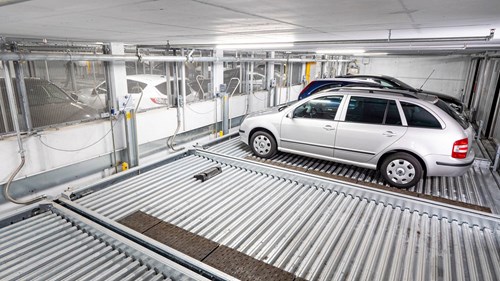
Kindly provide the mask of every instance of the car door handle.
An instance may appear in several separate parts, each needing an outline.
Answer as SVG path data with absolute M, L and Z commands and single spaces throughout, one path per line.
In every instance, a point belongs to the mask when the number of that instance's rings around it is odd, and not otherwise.
M 384 136 L 391 137 L 398 135 L 396 134 L 391 131 L 387 131 L 383 133 Z
M 326 125 L 322 128 L 328 131 L 334 130 L 336 129 L 332 126 L 330 125 Z

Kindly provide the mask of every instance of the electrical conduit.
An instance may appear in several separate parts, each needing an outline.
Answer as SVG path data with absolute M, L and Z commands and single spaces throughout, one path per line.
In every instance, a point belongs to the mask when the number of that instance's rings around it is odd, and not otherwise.
M 23 167 L 25 163 L 25 152 L 24 150 L 20 132 L 17 109 L 14 98 L 14 95 L 10 75 L 8 70 L 4 63 L 0 61 L 0 68 L 2 68 L 4 72 L 5 81 L 9 104 L 12 119 L 18 143 L 19 149 L 19 153 L 21 158 L 21 162 L 9 178 L 7 182 L 4 186 L 3 192 L 5 199 L 13 203 L 18 204 L 30 204 L 46 198 L 46 195 L 42 195 L 25 201 L 19 200 L 12 197 L 9 192 L 12 183 L 14 179 L 19 172 Z

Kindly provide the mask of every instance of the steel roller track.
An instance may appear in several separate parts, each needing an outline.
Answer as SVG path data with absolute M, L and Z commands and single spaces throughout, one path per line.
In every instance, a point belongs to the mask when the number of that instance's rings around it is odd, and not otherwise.
M 416 186 L 412 187 L 408 190 L 414 192 L 471 204 L 488 207 L 498 212 L 491 199 L 491 194 L 488 186 L 493 186 L 498 190 L 497 184 L 488 168 L 484 168 L 472 166 L 468 172 L 464 175 L 459 177 L 428 177 L 421 180 Z M 386 183 L 378 171 L 317 159 L 285 153 L 279 153 L 271 159 L 271 163 L 282 165 L 286 165 L 292 168 L 297 167 L 311 171 L 324 173 L 330 175 L 357 181 L 360 183 L 368 183 L 380 185 L 386 185 Z M 263 161 L 253 155 L 249 147 L 239 141 L 239 137 L 235 137 L 231 139 L 209 146 L 207 150 L 213 152 L 240 158 L 252 159 L 256 161 Z
M 89 222 L 68 210 L 58 207 L 54 207 L 54 203 L 47 203 L 38 206 L 34 205 L 15 215 L 0 218 L 0 280 L 152 280 L 208 280 L 159 256 L 143 248 L 113 234 L 99 226 Z
M 310 280 L 500 280 L 500 218 L 495 215 L 473 211 L 465 211 L 455 207 L 355 185 L 333 182 L 317 177 L 242 160 L 201 151 L 196 151 L 182 158 L 92 192 L 92 187 L 76 190 L 70 197 L 77 198 L 74 203 L 84 211 L 100 214 L 114 221 L 137 210 L 142 211 L 194 233 L 235 249 L 258 259 Z M 204 182 L 194 179 L 193 175 L 215 165 L 222 166 L 222 174 Z

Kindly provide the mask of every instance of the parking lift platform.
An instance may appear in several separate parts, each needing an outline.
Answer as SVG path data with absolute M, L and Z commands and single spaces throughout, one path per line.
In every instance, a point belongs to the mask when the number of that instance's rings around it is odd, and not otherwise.
M 347 182 L 353 182 L 361 185 L 384 189 L 405 194 L 458 205 L 467 208 L 474 208 L 493 213 L 500 214 L 500 192 L 499 179 L 489 169 L 490 160 L 478 158 L 474 164 L 467 173 L 459 177 L 424 177 L 417 185 L 405 190 L 394 188 L 389 186 L 378 171 L 354 166 L 286 153 L 278 153 L 270 159 L 264 159 L 254 156 L 250 148 L 240 141 L 238 136 L 230 136 L 224 141 L 217 142 L 206 147 L 207 150 L 216 153 L 254 161 L 305 172 L 310 174 L 314 174 Z M 481 149 L 474 143 L 473 148 L 477 151 L 475 155 L 482 156 Z
M 0 280 L 152 280 L 211 280 L 200 274 L 178 264 L 112 231 L 106 227 L 90 220 L 54 202 L 42 201 L 7 214 L 0 216 Z
M 247 159 L 204 150 L 191 150 L 143 168 L 139 168 L 106 179 L 94 185 L 66 192 L 60 204 L 103 224 L 125 230 L 127 235 L 138 241 L 148 241 L 157 248 L 159 243 L 188 255 L 199 254 L 182 248 L 183 242 L 201 243 L 209 250 L 204 258 L 202 253 L 198 259 L 203 262 L 219 252 L 221 260 L 228 255 L 235 258 L 225 258 L 225 266 L 218 269 L 234 277 L 245 280 L 274 280 L 269 278 L 250 278 L 244 271 L 249 269 L 233 263 L 252 263 L 280 280 L 500 280 L 500 217 L 496 214 L 439 201 L 408 195 L 357 183 L 340 180 Z M 220 167 L 222 172 L 203 182 L 193 176 L 214 167 Z M 259 261 L 271 267 L 260 266 Z M 162 233 L 172 233 L 166 237 Z

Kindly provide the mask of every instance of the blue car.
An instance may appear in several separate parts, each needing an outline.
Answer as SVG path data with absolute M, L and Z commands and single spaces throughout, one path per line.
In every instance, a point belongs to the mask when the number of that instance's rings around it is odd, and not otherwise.
M 321 79 L 312 81 L 303 89 L 299 95 L 298 99 L 300 100 L 308 97 L 313 94 L 317 93 L 317 92 L 333 88 L 348 87 L 362 87 L 379 88 L 383 87 L 378 83 L 362 80 L 346 78 L 331 78 L 329 79 Z

